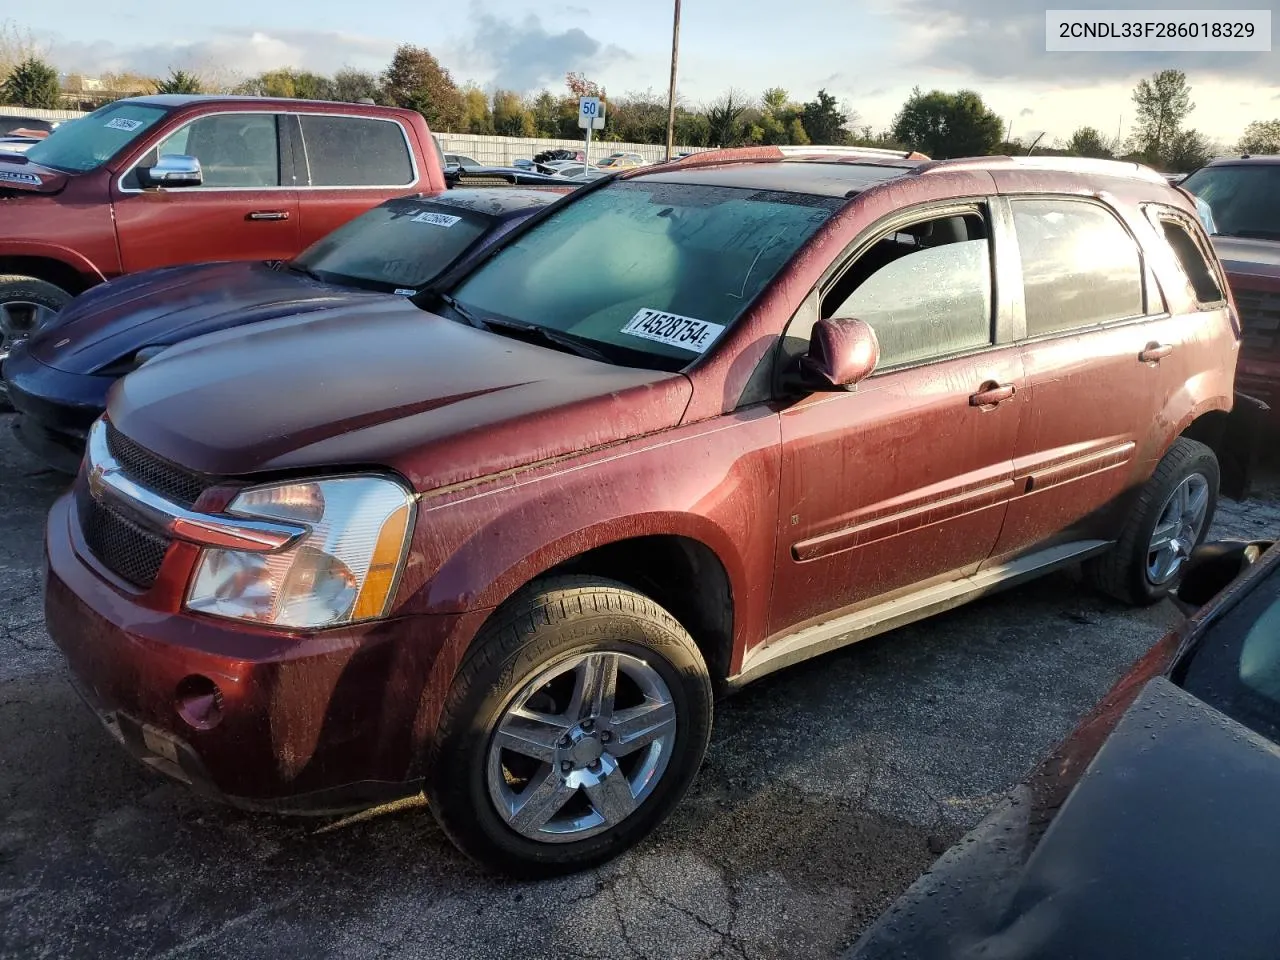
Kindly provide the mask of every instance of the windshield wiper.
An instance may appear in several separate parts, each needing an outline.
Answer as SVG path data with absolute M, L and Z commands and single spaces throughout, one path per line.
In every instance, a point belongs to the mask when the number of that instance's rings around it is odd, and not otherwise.
M 608 363 L 615 363 L 604 350 L 583 338 L 547 327 L 504 318 L 487 317 L 481 318 L 449 294 L 440 294 L 440 299 L 472 326 L 491 332 L 511 333 L 587 359 Z
M 304 275 L 317 282 L 324 283 L 325 281 L 321 278 L 319 274 L 310 268 L 302 266 L 295 261 L 287 261 L 285 265 L 289 271 Z
M 482 319 L 472 312 L 449 294 L 439 294 L 439 298 L 464 320 L 473 327 L 486 330 L 490 329 L 490 322 Z

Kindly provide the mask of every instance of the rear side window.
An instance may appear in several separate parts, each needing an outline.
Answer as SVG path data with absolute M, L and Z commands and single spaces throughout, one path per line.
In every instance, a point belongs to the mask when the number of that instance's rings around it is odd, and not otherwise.
M 1184 224 L 1176 217 L 1159 213 L 1156 217 L 1156 223 L 1168 243 L 1173 250 L 1185 275 L 1194 291 L 1197 301 L 1202 304 L 1220 303 L 1225 298 L 1214 272 L 1201 247 Z
M 1010 203 L 1022 262 L 1027 331 L 1027 337 L 1043 336 L 1144 314 L 1142 260 L 1137 245 L 1113 214 L 1097 204 L 1068 200 L 1016 200 Z
M 824 297 L 821 313 L 825 317 L 863 320 L 875 330 L 880 347 L 879 366 L 885 368 L 926 361 L 989 345 L 992 341 L 992 291 L 991 264 L 986 225 L 977 213 L 941 217 L 901 227 L 881 239 L 859 257 Z
M 403 129 L 393 121 L 356 117 L 345 117 L 303 114 L 299 116 L 311 186 L 398 186 L 411 184 L 414 179 L 410 154 Z

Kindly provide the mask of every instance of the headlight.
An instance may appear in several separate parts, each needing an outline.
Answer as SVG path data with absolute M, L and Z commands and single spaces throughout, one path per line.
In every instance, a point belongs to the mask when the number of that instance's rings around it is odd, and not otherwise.
M 362 476 L 276 484 L 249 489 L 237 496 L 226 512 L 239 516 L 291 521 L 306 525 L 311 532 L 285 550 L 272 553 L 254 553 L 205 548 L 198 563 L 187 600 L 188 609 L 210 615 L 294 628 L 321 628 L 386 616 L 413 527 L 414 497 L 399 483 L 386 478 Z

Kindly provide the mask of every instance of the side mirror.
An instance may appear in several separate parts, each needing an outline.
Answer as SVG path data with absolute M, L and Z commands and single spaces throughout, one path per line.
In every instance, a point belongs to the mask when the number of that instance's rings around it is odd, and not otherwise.
M 202 168 L 198 159 L 192 156 L 180 155 L 161 155 L 156 164 L 145 171 L 146 180 L 153 186 L 176 187 L 200 186 L 203 182 Z
M 1203 544 L 1194 550 L 1187 562 L 1179 585 L 1173 597 L 1176 606 L 1189 617 L 1206 605 L 1258 560 L 1272 544 L 1268 541 L 1216 541 Z
M 800 358 L 801 371 L 807 384 L 817 390 L 841 390 L 855 385 L 873 372 L 879 360 L 879 345 L 874 330 L 865 322 L 854 319 L 820 319 L 813 327 L 808 353 Z

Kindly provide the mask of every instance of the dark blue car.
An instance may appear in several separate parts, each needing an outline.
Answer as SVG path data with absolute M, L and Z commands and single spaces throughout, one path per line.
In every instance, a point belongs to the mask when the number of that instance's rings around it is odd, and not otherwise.
M 51 467 L 72 474 L 78 469 L 88 428 L 103 412 L 110 387 L 118 380 L 171 345 L 201 335 L 262 320 L 323 310 L 365 299 L 412 295 L 560 196 L 563 191 L 505 188 L 501 189 L 453 189 L 442 195 L 406 197 L 388 201 L 339 228 L 289 262 L 226 262 L 166 268 L 135 274 L 95 287 L 75 300 L 35 336 L 16 345 L 0 370 L 0 401 L 5 393 L 19 415 L 15 428 L 22 443 Z

